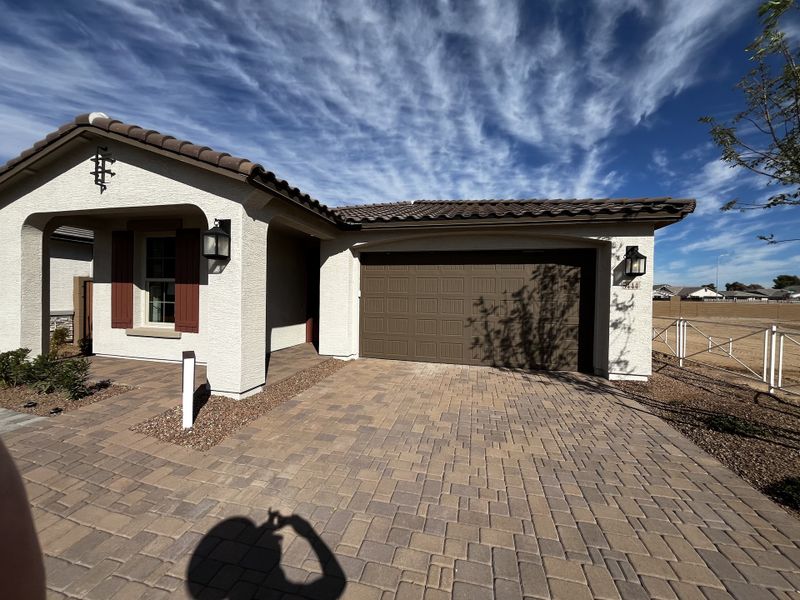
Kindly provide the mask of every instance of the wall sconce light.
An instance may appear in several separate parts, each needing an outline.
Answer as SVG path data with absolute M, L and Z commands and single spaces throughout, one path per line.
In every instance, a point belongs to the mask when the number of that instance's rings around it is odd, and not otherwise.
M 638 251 L 638 246 L 627 246 L 625 256 L 625 275 L 629 277 L 635 277 L 643 275 L 646 273 L 646 257 Z
M 228 260 L 230 256 L 231 223 L 230 219 L 215 219 L 213 228 L 203 233 L 203 257 L 216 260 Z

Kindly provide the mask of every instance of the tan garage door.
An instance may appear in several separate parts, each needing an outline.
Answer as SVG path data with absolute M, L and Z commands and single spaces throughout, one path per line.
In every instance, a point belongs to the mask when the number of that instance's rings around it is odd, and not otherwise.
M 361 295 L 360 354 L 365 357 L 465 364 L 480 364 L 532 369 L 591 370 L 595 252 L 584 250 L 502 253 L 362 253 Z

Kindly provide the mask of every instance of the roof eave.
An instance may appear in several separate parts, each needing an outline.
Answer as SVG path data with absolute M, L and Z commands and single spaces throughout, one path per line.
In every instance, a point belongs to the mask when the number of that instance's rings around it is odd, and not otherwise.
M 496 226 L 521 225 L 534 225 L 541 224 L 552 225 L 601 223 L 605 224 L 624 223 L 647 223 L 654 224 L 656 229 L 682 220 L 687 215 L 683 213 L 677 214 L 662 213 L 664 214 L 634 215 L 573 215 L 561 217 L 517 217 L 483 216 L 430 219 L 432 218 L 358 222 L 346 221 L 350 225 L 357 226 L 362 230 L 379 229 L 433 227 Z

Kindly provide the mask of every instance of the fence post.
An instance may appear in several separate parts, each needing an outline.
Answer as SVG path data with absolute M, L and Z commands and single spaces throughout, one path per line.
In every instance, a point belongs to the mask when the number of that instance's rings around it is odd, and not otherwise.
M 780 389 L 782 386 L 783 362 L 784 354 L 784 343 L 785 333 L 779 333 L 778 356 L 777 362 L 778 362 L 777 388 Z
M 679 340 L 677 344 L 678 355 L 679 361 L 679 366 L 682 367 L 684 366 L 684 359 L 686 355 L 687 324 L 686 320 L 682 318 L 678 320 L 678 330 Z
M 768 381 L 768 372 L 769 366 L 768 360 L 770 329 L 766 329 L 764 336 L 763 363 L 763 367 L 762 382 L 766 384 Z
M 777 338 L 777 325 L 771 325 L 770 348 L 770 365 L 769 388 L 769 393 L 773 393 L 775 389 L 776 354 Z

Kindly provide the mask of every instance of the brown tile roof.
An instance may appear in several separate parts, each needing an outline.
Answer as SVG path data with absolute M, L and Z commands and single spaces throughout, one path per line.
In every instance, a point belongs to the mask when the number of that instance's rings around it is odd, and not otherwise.
M 281 179 L 258 163 L 223 152 L 217 152 L 206 146 L 202 146 L 148 129 L 113 119 L 102 113 L 95 112 L 79 115 L 73 121 L 63 125 L 0 167 L 0 177 L 27 159 L 51 146 L 59 140 L 79 129 L 97 130 L 114 134 L 169 152 L 238 174 L 267 185 L 292 200 L 310 209 L 331 221 L 338 222 L 338 219 L 328 207 Z
M 640 215 L 666 215 L 668 220 L 679 220 L 694 210 L 695 201 L 690 199 L 674 199 L 667 197 L 656 198 L 612 199 L 505 200 L 425 200 L 339 207 L 332 209 L 347 223 L 364 223 L 430 221 L 482 218 L 563 217 L 587 217 L 602 216 L 628 218 Z
M 113 119 L 102 113 L 95 112 L 77 116 L 73 121 L 62 126 L 0 167 L 0 180 L 29 159 L 80 129 L 85 129 L 119 136 L 164 152 L 171 153 L 244 177 L 254 185 L 263 186 L 312 211 L 340 227 L 357 227 L 362 225 L 388 223 L 409 224 L 422 221 L 441 221 L 486 218 L 535 218 L 547 221 L 569 218 L 584 219 L 591 218 L 626 219 L 638 217 L 654 220 L 677 221 L 693 211 L 695 206 L 695 200 L 667 198 L 542 200 L 459 200 L 455 201 L 425 200 L 329 208 L 278 177 L 257 163 L 168 135 Z

